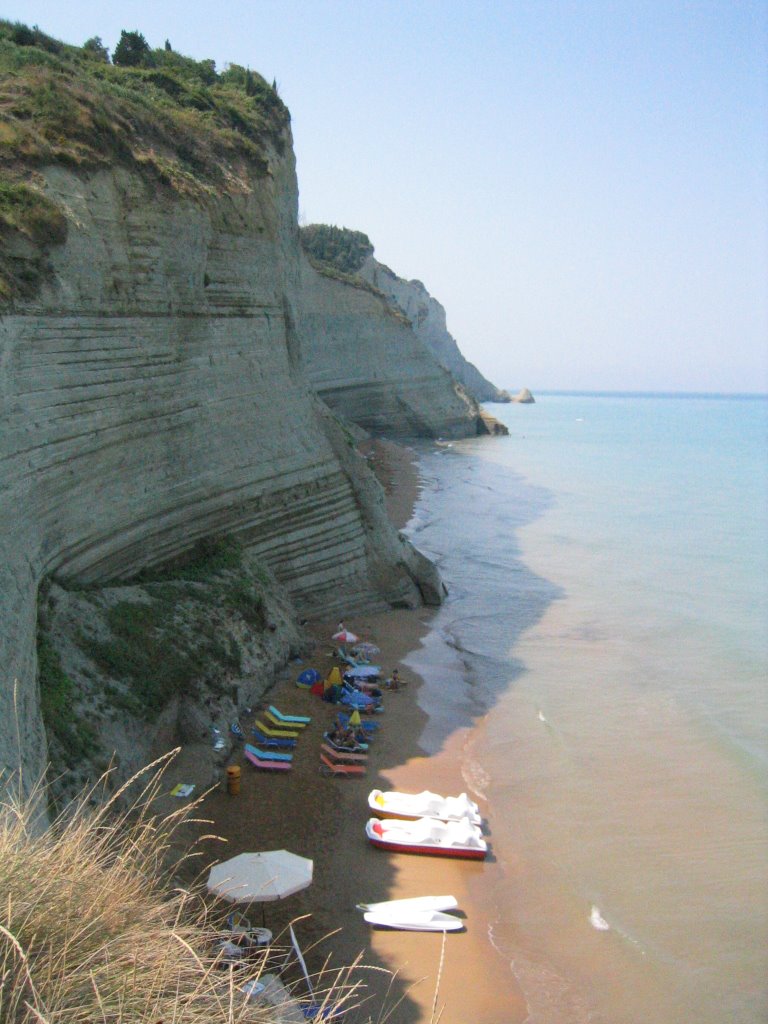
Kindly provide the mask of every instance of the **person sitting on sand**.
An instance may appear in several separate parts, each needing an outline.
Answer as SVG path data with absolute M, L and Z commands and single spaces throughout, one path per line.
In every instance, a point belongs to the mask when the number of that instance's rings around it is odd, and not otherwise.
M 399 669 L 394 668 L 391 677 L 387 679 L 385 685 L 392 690 L 398 690 L 406 684 L 401 678 L 399 674 Z
M 361 680 L 346 672 L 343 677 L 345 683 L 357 691 L 373 698 L 381 698 L 382 692 L 380 688 L 373 683 L 367 680 Z
M 350 722 L 347 726 L 338 718 L 334 722 L 330 735 L 333 737 L 337 731 L 351 737 L 354 744 L 365 744 L 369 741 L 364 728 L 360 725 L 354 725 Z
M 335 746 L 350 749 L 356 748 L 358 744 L 355 738 L 353 730 L 348 727 L 342 726 L 339 722 L 335 722 L 332 730 L 329 734 L 329 738 Z

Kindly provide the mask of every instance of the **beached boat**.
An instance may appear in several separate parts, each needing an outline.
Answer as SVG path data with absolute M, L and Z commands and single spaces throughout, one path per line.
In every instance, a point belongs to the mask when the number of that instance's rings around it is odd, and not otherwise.
M 423 818 L 413 821 L 371 818 L 366 825 L 366 834 L 372 845 L 388 851 L 483 860 L 487 854 L 488 848 L 481 834 L 480 829 L 467 820 L 443 822 L 433 818 Z
M 429 791 L 413 794 L 373 789 L 369 795 L 368 802 L 370 809 L 377 817 L 410 820 L 429 817 L 447 821 L 458 821 L 466 818 L 474 825 L 480 825 L 481 821 L 478 806 L 463 793 L 456 797 L 444 797 Z
M 384 913 L 402 913 L 432 911 L 448 911 L 458 907 L 458 900 L 452 895 L 435 896 L 427 895 L 426 896 L 405 898 L 387 901 L 371 903 L 358 903 L 356 908 L 365 912 Z
M 459 918 L 443 912 L 427 910 L 404 912 L 400 914 L 381 912 L 366 912 L 363 919 L 371 925 L 399 930 L 418 931 L 438 931 L 442 932 L 459 930 L 464 927 L 464 922 Z

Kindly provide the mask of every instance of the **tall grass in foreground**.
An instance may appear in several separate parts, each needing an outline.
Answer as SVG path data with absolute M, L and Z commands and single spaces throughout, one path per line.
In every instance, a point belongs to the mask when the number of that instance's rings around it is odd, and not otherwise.
M 272 1008 L 244 999 L 241 986 L 268 970 L 277 953 L 267 949 L 246 966 L 226 966 L 217 950 L 217 922 L 205 902 L 202 891 L 173 886 L 168 865 L 175 835 L 190 813 L 187 808 L 162 819 L 151 813 L 166 759 L 161 759 L 107 800 L 93 807 L 95 790 L 84 793 L 42 833 L 38 825 L 43 789 L 25 799 L 6 794 L 0 801 L 0 1024 L 208 1024 L 246 1022 L 269 1024 L 278 1016 Z M 349 969 L 334 972 L 329 986 L 315 992 L 315 1002 L 351 1007 L 357 1000 Z M 127 810 L 119 810 L 122 800 L 135 789 L 140 790 Z

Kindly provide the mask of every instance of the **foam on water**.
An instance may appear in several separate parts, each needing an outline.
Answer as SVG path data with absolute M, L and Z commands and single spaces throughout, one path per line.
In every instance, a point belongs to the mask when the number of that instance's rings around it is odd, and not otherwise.
M 601 914 L 600 910 L 597 906 L 593 905 L 591 909 L 589 920 L 593 928 L 599 931 L 610 931 L 610 926 Z

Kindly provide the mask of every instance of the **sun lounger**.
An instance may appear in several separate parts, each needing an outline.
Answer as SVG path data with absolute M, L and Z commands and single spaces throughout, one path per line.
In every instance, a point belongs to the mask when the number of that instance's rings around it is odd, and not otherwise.
M 321 762 L 320 769 L 322 773 L 350 777 L 364 775 L 366 772 L 366 767 L 362 765 L 358 765 L 334 763 L 321 751 L 320 758 Z
M 281 712 L 274 706 L 270 705 L 268 710 L 277 720 L 290 725 L 288 727 L 306 725 L 311 722 L 311 717 L 307 716 L 290 715 L 286 715 Z
M 246 744 L 245 749 L 246 753 L 250 753 L 263 760 L 287 761 L 290 762 L 293 758 L 293 754 L 282 753 L 274 751 L 270 751 L 255 747 L 250 744 Z
M 368 757 L 367 753 L 360 753 L 336 749 L 328 744 L 323 743 L 320 748 L 329 758 L 335 762 L 352 762 L 367 763 Z
M 269 737 L 261 733 L 255 726 L 251 731 L 253 736 L 260 745 L 269 748 L 274 748 L 291 749 L 295 747 L 297 742 L 295 739 L 279 738 Z
M 296 723 L 286 722 L 277 718 L 268 710 L 261 712 L 265 723 L 271 728 L 283 730 L 296 731 L 301 734 L 306 727 L 306 723 Z
M 254 720 L 254 727 L 264 734 L 276 738 L 290 738 L 295 739 L 299 737 L 299 732 L 294 730 L 275 729 L 273 726 L 269 726 L 258 720 Z
M 269 760 L 265 760 L 257 756 L 249 750 L 247 748 L 244 753 L 247 760 L 255 767 L 262 770 L 279 771 L 287 771 L 291 770 L 292 766 L 290 762 Z

